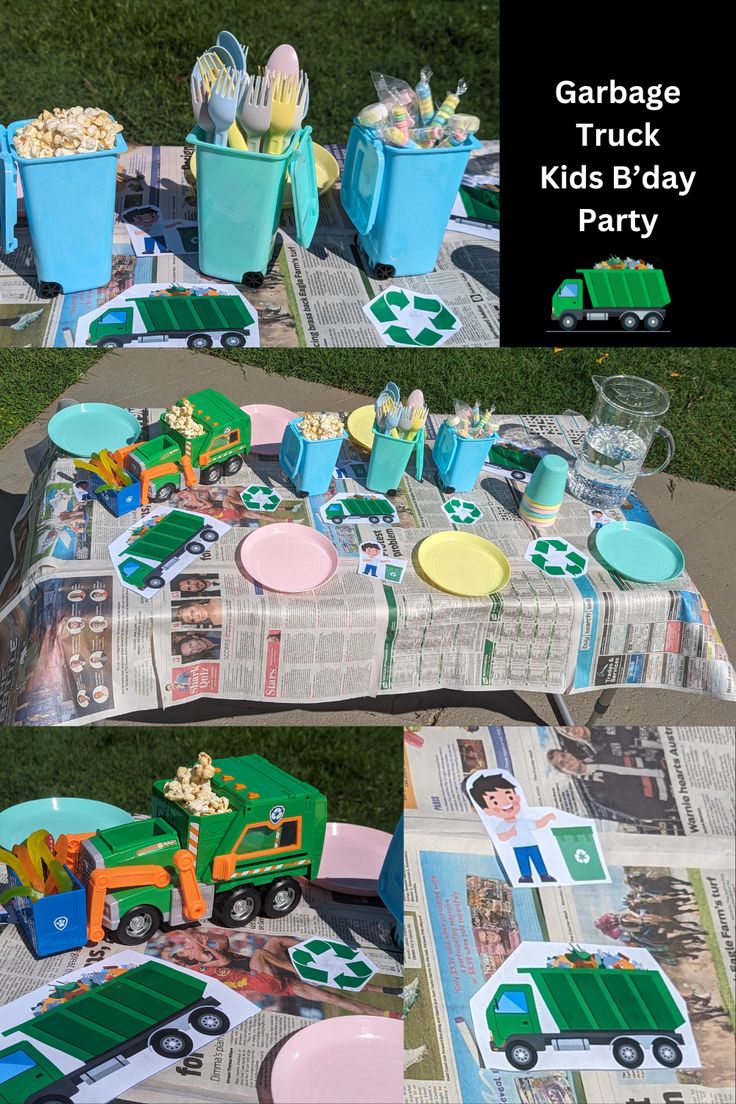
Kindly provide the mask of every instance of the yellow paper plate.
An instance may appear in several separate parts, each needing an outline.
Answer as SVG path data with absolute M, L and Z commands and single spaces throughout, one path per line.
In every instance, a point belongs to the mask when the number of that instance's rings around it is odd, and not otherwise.
M 319 196 L 330 190 L 339 179 L 340 171 L 337 161 L 329 151 L 316 143 L 313 143 L 318 192 Z M 292 206 L 290 181 L 287 174 L 282 205 L 287 208 Z M 190 163 L 190 171 L 196 181 L 196 151 L 194 151 Z
M 486 539 L 465 532 L 443 531 L 425 538 L 417 547 L 416 554 L 419 567 L 428 580 L 439 589 L 461 596 L 483 596 L 500 590 L 510 581 L 511 569 L 508 560 L 499 548 Z
M 370 404 L 356 409 L 349 414 L 347 420 L 347 429 L 352 440 L 365 450 L 371 451 L 373 442 L 373 426 L 375 419 L 375 412 L 374 405 Z

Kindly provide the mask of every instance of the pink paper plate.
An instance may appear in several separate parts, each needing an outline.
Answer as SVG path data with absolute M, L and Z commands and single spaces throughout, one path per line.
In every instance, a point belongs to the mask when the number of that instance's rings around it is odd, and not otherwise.
M 252 531 L 241 543 L 236 552 L 236 563 L 245 575 L 270 590 L 285 593 L 298 593 L 312 590 L 326 583 L 336 572 L 338 565 L 338 555 L 333 545 L 327 537 L 313 529 L 296 523 L 273 523 Z
M 297 417 L 295 413 L 275 405 L 263 404 L 252 404 L 242 407 L 243 411 L 249 414 L 251 418 L 251 449 L 259 454 L 273 456 L 278 456 L 283 435 L 288 422 Z
M 336 892 L 360 896 L 378 896 L 378 879 L 392 837 L 389 833 L 371 828 L 347 823 L 327 822 L 325 842 L 318 875 L 313 881 L 318 886 Z
M 271 1075 L 271 1090 L 274 1104 L 403 1104 L 403 1020 L 374 1016 L 342 1015 L 314 1023 L 291 1036 L 276 1056 Z

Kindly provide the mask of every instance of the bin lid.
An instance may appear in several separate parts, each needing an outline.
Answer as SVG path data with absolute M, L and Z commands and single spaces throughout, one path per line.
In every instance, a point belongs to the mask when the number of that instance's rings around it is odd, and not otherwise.
M 0 238 L 4 252 L 12 252 L 16 250 L 18 243 L 14 233 L 17 220 L 17 167 L 10 151 L 5 127 L 0 126 L 0 167 L 2 171 L 2 178 L 0 182 Z
M 354 125 L 350 132 L 346 153 L 341 190 L 341 199 L 343 207 L 359 234 L 364 235 L 369 233 L 374 224 L 380 198 L 385 162 L 385 158 L 381 142 L 371 138 L 358 127 Z
M 303 439 L 297 427 L 302 418 L 291 420 L 287 425 L 282 438 L 279 456 L 279 463 L 289 478 L 294 478 L 300 466 L 303 449 Z
M 300 134 L 297 146 L 289 164 L 289 170 L 297 241 L 303 248 L 309 248 L 319 218 L 319 202 L 313 145 L 311 135 L 311 127 L 304 127 Z

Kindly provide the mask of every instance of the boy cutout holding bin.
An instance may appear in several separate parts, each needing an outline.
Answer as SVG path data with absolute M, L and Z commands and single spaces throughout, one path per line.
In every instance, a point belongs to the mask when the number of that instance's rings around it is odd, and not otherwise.
M 469 796 L 482 812 L 493 819 L 491 830 L 501 843 L 512 842 L 514 854 L 519 870 L 518 885 L 533 883 L 532 865 L 543 883 L 554 883 L 558 880 L 550 875 L 537 842 L 536 832 L 557 818 L 555 812 L 549 812 L 536 819 L 522 813 L 522 801 L 514 785 L 500 773 L 477 777 L 468 790 Z

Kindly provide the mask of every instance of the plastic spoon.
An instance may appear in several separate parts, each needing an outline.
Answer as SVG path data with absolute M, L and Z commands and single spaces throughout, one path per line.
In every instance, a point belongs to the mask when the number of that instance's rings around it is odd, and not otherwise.
M 221 31 L 216 38 L 217 46 L 226 50 L 232 59 L 232 63 L 243 73 L 247 73 L 247 57 L 248 47 L 243 47 L 235 36 L 231 33 L 227 31 Z
M 272 52 L 266 63 L 266 69 L 274 73 L 279 73 L 289 76 L 299 77 L 300 71 L 298 56 L 295 49 L 290 44 L 283 44 L 276 47 Z

